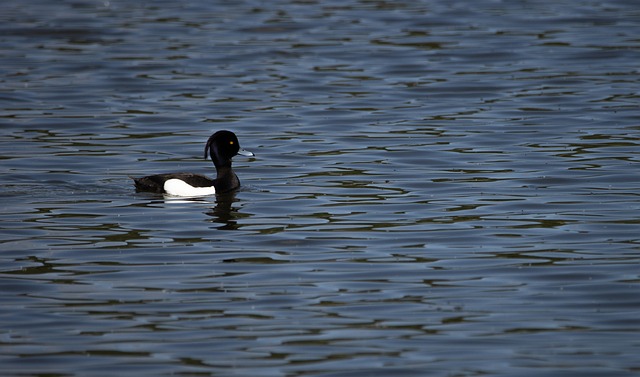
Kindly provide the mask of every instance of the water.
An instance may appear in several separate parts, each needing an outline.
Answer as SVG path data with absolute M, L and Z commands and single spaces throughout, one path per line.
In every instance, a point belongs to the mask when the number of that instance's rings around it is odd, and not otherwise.
M 7 376 L 187 375 L 340 376 L 626 376 L 640 371 L 640 255 L 638 150 L 640 125 L 638 82 L 640 11 L 635 1 L 411 1 L 246 1 L 240 2 L 6 1 L 0 6 L 1 203 L 0 226 L 0 363 Z M 218 129 L 231 129 L 256 157 L 234 159 L 243 188 L 233 195 L 178 201 L 135 191 L 128 177 L 182 170 L 213 174 L 211 163 L 201 159 L 206 138 Z

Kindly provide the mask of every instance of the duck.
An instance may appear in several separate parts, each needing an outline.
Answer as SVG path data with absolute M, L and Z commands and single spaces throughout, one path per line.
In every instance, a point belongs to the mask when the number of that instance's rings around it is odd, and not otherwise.
M 210 157 L 216 169 L 217 174 L 215 180 L 203 175 L 191 173 L 168 173 L 152 175 L 138 178 L 132 177 L 137 192 L 148 192 L 161 193 L 173 196 L 192 197 L 226 193 L 238 189 L 240 185 L 240 181 L 232 168 L 232 158 L 237 155 L 254 156 L 252 152 L 242 149 L 239 144 L 238 138 L 232 131 L 220 130 L 210 136 L 204 150 L 204 159 Z

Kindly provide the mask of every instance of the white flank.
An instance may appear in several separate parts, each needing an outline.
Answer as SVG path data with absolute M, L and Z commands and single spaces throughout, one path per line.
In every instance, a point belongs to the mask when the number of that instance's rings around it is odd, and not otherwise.
M 178 179 L 170 179 L 164 182 L 164 190 L 168 195 L 186 197 L 203 196 L 215 194 L 215 187 L 194 187 L 183 181 Z

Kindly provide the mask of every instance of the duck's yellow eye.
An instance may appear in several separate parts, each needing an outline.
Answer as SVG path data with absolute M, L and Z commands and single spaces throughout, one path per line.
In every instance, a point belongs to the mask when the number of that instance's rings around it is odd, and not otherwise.
M 235 143 L 232 141 L 230 141 L 229 144 L 232 145 Z

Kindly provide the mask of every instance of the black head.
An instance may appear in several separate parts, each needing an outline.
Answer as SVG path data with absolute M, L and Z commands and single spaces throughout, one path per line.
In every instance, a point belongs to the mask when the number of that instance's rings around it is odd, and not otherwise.
M 221 166 L 231 165 L 231 158 L 238 154 L 240 150 L 238 139 L 234 133 L 226 130 L 221 130 L 213 134 L 208 140 L 205 147 L 204 154 L 205 159 L 210 155 L 213 162 L 216 167 Z

